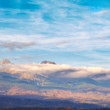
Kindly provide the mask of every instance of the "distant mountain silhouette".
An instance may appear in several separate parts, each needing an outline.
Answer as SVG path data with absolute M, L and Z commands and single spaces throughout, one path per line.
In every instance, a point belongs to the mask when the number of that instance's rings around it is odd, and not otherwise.
M 74 107 L 81 108 L 101 108 L 103 107 L 93 104 L 80 103 L 76 103 L 69 101 L 65 100 L 51 99 L 46 99 L 48 100 L 44 99 L 45 100 L 31 99 L 32 98 L 28 99 L 23 97 L 9 96 L 0 96 L 0 108 L 7 108 L 12 107 L 10 108 L 17 107 L 36 107 L 47 108 L 51 108 L 56 107 L 54 108 L 59 107 L 69 107 L 76 108 Z
M 103 105 L 103 103 L 105 107 L 110 107 L 110 100 L 108 100 L 110 97 L 110 81 L 108 80 L 95 80 L 95 78 L 101 78 L 106 77 L 107 74 L 108 76 L 108 70 L 104 69 L 105 72 L 101 73 L 103 72 L 98 73 L 95 69 L 96 73 L 94 74 L 93 69 L 90 71 L 89 69 L 72 67 L 67 65 L 59 65 L 55 64 L 55 62 L 48 61 L 44 61 L 40 64 L 12 64 L 8 59 L 4 59 L 4 60 L 0 62 L 0 95 L 10 96 L 14 95 L 19 96 L 23 96 L 22 97 L 18 99 L 18 96 L 15 100 L 16 97 L 10 101 L 7 98 L 9 97 L 4 98 L 0 98 L 0 106 L 11 106 L 10 103 L 13 106 L 24 107 L 27 105 L 29 105 L 29 107 L 57 107 L 56 105 L 58 105 L 58 107 L 67 107 L 67 106 L 72 107 L 72 105 L 75 105 L 75 107 L 80 107 L 84 108 L 83 105 L 85 105 L 85 107 L 91 107 L 91 104 L 95 109 L 94 104 Z M 69 77 L 73 75 L 77 76 L 78 73 L 80 75 L 80 71 L 82 76 L 83 77 L 71 77 Z M 28 99 L 24 99 L 29 97 L 30 102 L 34 102 L 33 103 L 29 104 Z M 43 102 L 47 102 L 50 101 L 49 103 L 45 105 L 46 104 Z M 90 76 L 88 73 L 89 72 L 93 72 L 93 74 L 90 73 Z M 85 77 L 86 74 L 88 74 L 89 76 Z M 24 100 L 24 102 L 20 101 L 18 100 Z M 71 99 L 73 102 L 69 103 Z M 40 103 L 38 103 L 41 101 L 45 101 Z M 82 102 L 86 103 L 82 105 Z M 20 106 L 19 101 L 22 105 Z M 53 101 L 53 99 L 58 99 Z M 8 102 L 5 100 L 4 99 L 8 100 Z M 60 100 L 60 99 L 64 99 L 64 100 Z M 67 101 L 63 101 L 65 100 L 69 100 Z M 66 106 L 66 102 L 68 102 Z M 60 102 L 57 104 L 55 103 Z M 100 70 L 101 71 L 99 68 L 98 71 Z M 42 99 L 38 99 L 40 98 L 42 98 Z
M 42 61 L 41 64 L 57 64 L 55 62 L 49 61 Z

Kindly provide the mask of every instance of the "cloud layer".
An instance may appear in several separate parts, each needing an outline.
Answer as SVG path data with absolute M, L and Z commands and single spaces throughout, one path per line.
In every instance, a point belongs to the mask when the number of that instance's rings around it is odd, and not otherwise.
M 71 64 L 72 57 L 71 56 L 75 56 L 76 53 L 77 57 L 77 61 L 79 66 L 81 62 L 80 58 L 84 60 L 82 64 L 89 65 L 89 66 L 94 65 L 102 66 L 104 67 L 108 66 L 109 62 L 109 58 L 110 38 L 109 40 L 110 32 L 109 30 L 110 26 L 109 18 L 110 16 L 109 12 L 110 10 L 108 4 L 110 4 L 108 0 L 106 1 L 94 1 L 94 4 L 92 4 L 91 0 L 85 1 L 78 0 L 78 1 L 72 0 L 74 1 L 65 0 L 61 1 L 57 0 L 56 1 L 50 0 L 51 1 L 45 0 L 41 1 L 41 0 L 34 1 L 34 0 L 25 1 L 17 0 L 12 0 L 7 6 L 5 1 L 0 1 L 1 5 L 0 6 L 1 13 L 0 14 L 0 41 L 3 42 L 9 43 L 7 44 L 1 44 L 2 47 L 4 47 L 4 45 L 7 49 L 9 45 L 15 45 L 15 47 L 10 46 L 12 47 L 8 48 L 12 50 L 16 48 L 17 51 L 22 47 L 22 43 L 21 42 L 21 47 L 19 45 L 21 41 L 28 42 L 33 42 L 36 44 L 30 48 L 30 46 L 27 46 L 27 48 L 22 48 L 26 53 L 29 54 L 28 50 L 29 51 L 33 51 L 33 55 L 36 51 L 40 51 L 42 53 L 47 52 L 48 56 L 47 58 L 52 56 L 48 53 L 51 52 L 57 52 L 53 55 L 57 57 L 58 52 L 60 53 L 59 56 L 58 61 L 62 61 L 64 59 L 60 59 L 62 58 L 60 54 L 64 52 L 66 52 L 70 55 L 69 59 L 68 64 Z M 0 51 L 4 52 L 5 56 L 8 56 L 8 51 L 3 48 L 1 48 Z M 18 42 L 19 44 L 10 44 L 13 42 Z M 63 56 L 65 60 L 67 58 L 65 54 Z M 23 51 L 22 54 L 24 54 Z M 98 8 L 97 6 L 98 3 Z
M 35 43 L 33 42 L 1 42 L 0 44 L 0 48 L 1 47 L 7 48 L 10 52 L 11 51 L 18 49 L 21 49 L 35 45 Z
M 52 78 L 50 77 L 61 78 L 91 78 L 95 80 L 109 80 L 110 78 L 110 69 L 106 69 L 98 67 L 74 67 L 67 65 L 62 65 L 46 64 L 19 64 L 15 65 L 12 64 L 8 65 L 0 65 L 0 71 L 3 72 L 7 72 L 13 74 L 17 74 L 19 73 L 21 78 L 31 79 L 34 80 L 38 78 L 34 76 L 36 75 L 40 75 L 45 77 L 49 77 Z

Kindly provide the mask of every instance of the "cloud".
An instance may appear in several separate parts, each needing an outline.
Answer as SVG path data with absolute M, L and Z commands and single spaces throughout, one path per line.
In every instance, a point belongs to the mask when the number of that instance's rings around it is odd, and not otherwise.
M 35 45 L 35 43 L 33 42 L 1 42 L 0 45 L 0 47 L 6 48 L 10 51 L 16 50 L 17 49 L 21 49 Z
M 89 51 L 92 55 L 94 54 L 100 57 L 99 61 L 105 62 L 105 59 L 103 57 L 103 53 L 99 52 L 105 50 L 109 51 L 110 45 L 110 38 L 109 40 L 110 33 L 109 29 L 110 29 L 109 13 L 109 9 L 101 8 L 98 9 L 99 10 L 97 13 L 97 9 L 94 5 L 94 9 L 90 6 L 80 5 L 79 2 L 70 2 L 66 0 L 61 1 L 55 0 L 57 1 L 43 1 L 39 0 L 35 1 L 33 0 L 29 2 L 28 1 L 29 6 L 40 4 L 38 5 L 42 7 L 41 8 L 33 11 L 29 9 L 23 9 L 19 10 L 18 8 L 16 9 L 9 9 L 5 8 L 1 9 L 0 17 L 1 25 L 4 28 L 0 28 L 0 40 L 3 40 L 2 39 L 6 41 L 10 40 L 15 42 L 19 42 L 23 41 L 28 42 L 38 42 L 39 44 L 32 47 L 33 48 L 28 48 L 33 51 L 39 50 L 42 51 L 46 51 L 65 52 L 69 52 L 79 54 L 78 52 L 80 52 L 80 58 L 78 59 L 88 56 L 89 59 L 95 62 L 96 62 L 96 61 L 95 57 L 88 54 Z M 93 64 L 89 61 L 88 60 L 88 64 L 86 62 L 85 65 L 96 65 L 94 64 L 96 63 Z M 98 67 L 102 63 L 97 63 Z M 108 66 L 107 61 L 105 66 L 104 67 Z M 79 61 L 79 66 L 81 63 L 81 61 Z M 24 51 L 28 52 L 26 49 Z
M 110 79 L 110 69 L 106 69 L 98 67 L 74 67 L 67 65 L 61 64 L 63 65 L 44 64 L 37 64 L 33 63 L 35 64 L 24 64 L 8 65 L 0 65 L 0 71 L 2 72 L 6 72 L 14 74 L 19 73 L 21 76 L 21 78 L 31 79 L 34 80 L 32 79 L 36 80 L 35 79 L 37 80 L 38 78 L 34 76 L 36 75 L 41 75 L 45 77 L 49 77 L 52 78 L 50 77 L 61 78 L 91 78 L 97 80 L 106 80 Z
M 17 35 L 19 32 L 25 34 L 21 36 L 25 36 L 22 39 L 30 41 L 36 41 L 34 42 L 40 41 L 40 43 L 39 47 L 34 49 L 48 50 L 57 51 L 89 51 L 98 49 L 102 49 L 109 48 L 110 46 L 110 45 L 108 45 L 109 40 L 108 38 L 108 42 L 104 39 L 100 39 L 101 37 L 106 38 L 105 36 L 109 36 L 110 35 L 109 26 L 110 24 L 108 19 L 104 17 L 100 16 L 97 17 L 94 13 L 90 11 L 90 7 L 81 6 L 77 4 L 75 3 L 77 2 L 67 2 L 66 0 L 62 1 L 54 1 L 50 2 L 44 1 L 39 1 L 35 2 L 37 1 L 31 1 L 27 3 L 29 4 L 36 5 L 38 4 L 44 7 L 39 10 L 35 11 L 29 11 L 24 10 L 21 11 L 16 9 L 14 11 L 10 9 L 9 12 L 11 13 L 11 18 L 9 19 L 5 18 L 1 18 L 1 22 L 3 20 L 10 23 L 16 25 L 16 26 L 15 30 L 12 25 L 12 27 L 7 27 L 7 28 L 4 32 L 6 35 L 6 31 L 8 33 L 16 32 Z M 109 15 L 108 10 L 103 10 L 95 13 L 103 14 L 106 13 L 108 17 Z M 39 36 L 45 36 L 45 37 L 37 39 L 36 35 L 36 39 L 32 37 L 33 35 L 38 34 L 39 32 Z M 20 19 L 17 19 L 17 16 L 23 11 L 24 15 Z M 10 36 L 14 36 L 10 38 L 15 40 L 16 42 L 17 40 L 15 36 L 13 35 Z M 5 10 L 1 12 L 5 14 L 5 11 L 9 11 L 7 9 L 3 9 Z M 59 42 L 64 42 L 65 40 L 65 43 L 61 44 L 56 43 Z M 30 37 L 25 35 L 27 33 L 29 33 Z M 18 28 L 18 23 L 23 29 L 22 28 Z M 27 19 L 25 19 L 25 15 L 28 15 Z M 15 14 L 16 18 L 13 17 L 13 14 Z M 9 37 L 11 37 L 9 36 L 4 35 L 4 36 Z M 55 4 L 54 6 L 51 4 Z M 15 22 L 15 21 L 19 21 L 19 22 Z M 102 28 L 103 25 L 103 30 Z
M 98 12 L 93 13 L 96 15 L 103 15 L 109 13 L 109 10 L 102 10 Z

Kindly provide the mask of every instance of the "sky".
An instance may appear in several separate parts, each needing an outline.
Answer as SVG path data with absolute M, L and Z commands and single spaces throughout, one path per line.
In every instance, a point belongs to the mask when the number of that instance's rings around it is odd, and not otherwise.
M 0 60 L 7 58 L 15 63 L 39 63 L 44 60 L 54 61 L 58 64 L 66 64 L 74 66 L 84 66 L 88 67 L 90 66 L 99 67 L 110 68 L 110 56 L 109 58 L 110 52 L 110 0 L 0 0 L 0 56 Z

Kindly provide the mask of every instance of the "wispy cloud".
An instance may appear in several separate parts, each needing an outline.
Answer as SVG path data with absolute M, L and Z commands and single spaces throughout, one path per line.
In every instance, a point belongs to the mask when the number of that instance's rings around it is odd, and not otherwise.
M 28 42 L 35 42 L 35 45 L 32 46 L 32 48 L 24 48 L 25 52 L 28 49 L 34 50 L 62 52 L 79 52 L 83 56 L 88 56 L 88 51 L 92 54 L 103 56 L 102 53 L 98 53 L 97 49 L 98 50 L 109 50 L 110 46 L 109 44 L 110 40 L 109 38 L 110 34 L 109 27 L 110 29 L 109 14 L 109 9 L 102 8 L 98 8 L 98 9 L 92 6 L 88 5 L 88 6 L 80 4 L 80 1 L 74 2 L 76 1 L 70 2 L 65 0 L 61 1 L 39 1 L 41 0 L 35 1 L 32 0 L 27 3 L 30 7 L 29 9 L 23 8 L 19 9 L 18 7 L 13 9 L 9 8 L 9 9 L 1 7 L 0 19 L 2 28 L 0 28 L 0 40 L 8 42 L 8 40 L 12 41 L 13 42 L 19 42 L 23 41 Z M 40 6 L 40 8 L 34 8 L 34 10 L 32 10 L 32 6 Z M 20 2 L 17 4 L 20 5 Z M 97 51 L 97 53 L 94 52 Z
M 35 45 L 35 43 L 33 42 L 1 42 L 0 45 L 0 47 L 6 48 L 10 51 L 12 51 L 16 49 L 20 49 L 28 47 Z
M 74 4 L 74 2 L 71 4 L 70 2 L 64 1 L 63 3 L 57 4 L 58 1 L 54 2 L 51 2 L 47 3 L 46 1 L 39 1 L 35 2 L 33 1 L 28 3 L 34 4 L 38 4 L 42 5 L 43 8 L 37 11 L 37 15 L 36 13 L 35 15 L 36 11 L 34 12 L 29 11 L 25 12 L 29 17 L 28 18 L 26 23 L 22 16 L 20 19 L 14 18 L 16 20 L 21 21 L 22 21 L 22 25 L 20 22 L 20 25 L 24 27 L 25 30 L 23 31 L 31 33 L 29 37 L 25 35 L 25 40 L 29 39 L 31 41 L 35 40 L 36 42 L 40 40 L 41 41 L 47 41 L 47 43 L 39 43 L 41 44 L 40 47 L 48 50 L 53 50 L 52 48 L 56 49 L 55 51 L 61 49 L 59 50 L 75 51 L 79 51 L 92 50 L 109 48 L 109 45 L 107 45 L 107 41 L 100 39 L 110 35 L 109 28 L 109 20 L 106 18 L 99 16 L 100 17 L 95 16 L 93 12 L 89 10 L 88 11 L 89 7 L 87 9 L 87 7 Z M 59 40 L 55 42 L 59 42 L 63 42 L 64 40 L 62 39 L 68 40 L 64 42 L 69 42 L 71 43 L 66 43 L 65 46 L 60 46 L 62 45 L 57 46 L 57 44 L 56 45 L 52 45 L 52 43 L 54 44 L 56 43 L 51 40 L 57 40 L 55 39 Z M 44 36 L 46 37 L 37 39 L 33 39 L 33 34 L 39 34 L 40 36 Z M 107 12 L 109 11 L 105 10 L 102 10 L 98 12 L 102 14 L 104 13 L 108 14 Z M 17 17 L 17 14 L 20 12 L 16 11 L 12 13 L 15 13 Z M 15 29 L 21 32 L 22 32 L 22 29 Z M 11 22 L 10 19 L 4 18 L 8 21 Z M 53 8 L 52 4 L 54 3 L 55 5 Z M 54 11 L 58 11 L 58 13 L 56 12 Z M 12 24 L 13 22 L 14 20 L 12 20 Z M 16 21 L 16 25 L 18 25 L 17 23 Z M 108 41 L 109 43 L 109 39 L 107 39 Z M 10 12 L 12 11 L 11 9 Z M 102 27 L 103 24 L 103 29 Z M 106 45 L 108 46 L 103 46 Z M 31 28 L 31 32 L 30 30 Z
M 95 15 L 102 15 L 106 14 L 110 12 L 110 10 L 102 10 L 98 12 L 95 12 Z

